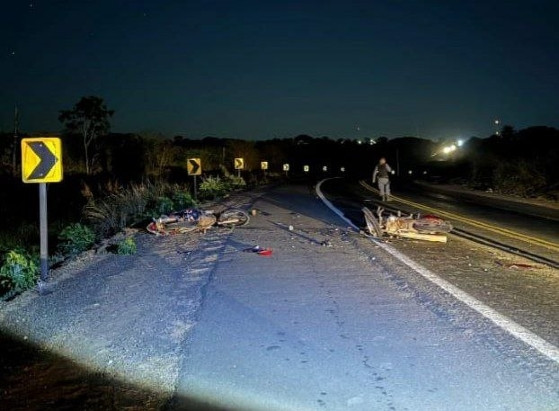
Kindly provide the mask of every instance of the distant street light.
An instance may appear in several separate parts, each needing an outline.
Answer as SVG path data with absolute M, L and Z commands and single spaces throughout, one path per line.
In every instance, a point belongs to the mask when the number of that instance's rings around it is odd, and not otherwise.
M 445 146 L 441 148 L 437 151 L 432 154 L 431 157 L 435 157 L 441 154 L 449 155 L 450 154 L 454 152 L 464 145 L 464 141 L 462 139 L 458 139 L 455 143 Z

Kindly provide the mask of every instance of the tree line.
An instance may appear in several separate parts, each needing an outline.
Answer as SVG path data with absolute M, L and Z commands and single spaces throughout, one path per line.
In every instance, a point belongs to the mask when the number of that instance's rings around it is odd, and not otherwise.
M 196 157 L 201 159 L 204 173 L 232 172 L 234 158 L 241 157 L 245 160 L 245 177 L 258 176 L 262 160 L 268 162 L 270 174 L 282 174 L 283 164 L 290 164 L 290 174 L 302 174 L 305 164 L 313 174 L 328 173 L 341 174 L 342 167 L 350 176 L 367 177 L 380 156 L 386 157 L 401 178 L 430 178 L 470 185 L 475 188 L 492 189 L 508 193 L 526 196 L 558 192 L 559 179 L 559 130 L 549 127 L 532 127 L 518 131 L 510 126 L 504 126 L 500 133 L 485 138 L 473 137 L 467 140 L 462 147 L 448 155 L 440 153 L 441 146 L 449 143 L 414 137 L 363 139 L 337 139 L 299 135 L 291 138 L 251 141 L 213 137 L 193 139 L 183 136 L 166 137 L 156 134 L 114 133 L 110 132 L 110 122 L 116 111 L 109 109 L 102 97 L 88 96 L 82 98 L 71 108 L 59 112 L 64 150 L 64 168 L 66 174 L 108 176 L 124 183 L 148 179 L 186 180 L 186 159 Z M 8 132 L 0 137 L 1 175 L 17 174 L 13 162 L 20 144 Z

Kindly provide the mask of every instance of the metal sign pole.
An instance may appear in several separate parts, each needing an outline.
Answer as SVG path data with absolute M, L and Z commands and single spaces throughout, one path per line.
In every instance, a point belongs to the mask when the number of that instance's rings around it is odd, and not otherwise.
M 194 177 L 194 200 L 197 201 L 197 175 L 192 176 Z
M 47 194 L 46 183 L 40 183 L 39 186 L 40 218 L 40 280 L 43 284 L 47 282 L 48 278 L 48 239 L 47 216 Z

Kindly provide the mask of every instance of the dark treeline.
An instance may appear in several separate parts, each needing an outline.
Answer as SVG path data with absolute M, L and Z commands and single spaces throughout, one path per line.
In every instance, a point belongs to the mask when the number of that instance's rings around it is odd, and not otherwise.
M 86 171 L 80 135 L 62 134 L 64 157 L 64 179 L 62 183 L 49 185 L 49 213 L 54 219 L 80 219 L 82 210 L 88 199 L 84 192 L 84 186 L 100 194 L 108 184 L 124 186 L 132 182 L 161 181 L 172 183 L 188 183 L 192 181 L 186 173 L 187 158 L 198 157 L 202 160 L 203 176 L 233 174 L 233 160 L 237 157 L 245 158 L 245 169 L 241 174 L 249 185 L 261 182 L 265 175 L 260 169 L 261 160 L 269 163 L 266 179 L 305 178 L 315 180 L 334 175 L 344 175 L 352 179 L 370 178 L 373 167 L 382 155 L 396 171 L 395 181 L 406 179 L 425 179 L 435 182 L 467 185 L 473 188 L 529 197 L 540 196 L 555 200 L 559 199 L 559 130 L 547 127 L 533 127 L 517 131 L 506 126 L 501 133 L 487 138 L 471 138 L 451 153 L 445 153 L 443 148 L 454 142 L 438 142 L 414 137 L 368 140 L 336 139 L 303 135 L 290 138 L 261 141 L 249 141 L 211 137 L 192 139 L 181 136 L 169 138 L 153 135 L 111 133 L 101 136 L 92 143 L 91 151 L 90 175 Z M 13 161 L 14 138 L 12 133 L 2 133 L 0 137 L 0 183 L 2 188 L 0 196 L 0 214 L 16 221 L 35 220 L 37 213 L 37 185 L 21 183 L 20 169 L 19 139 L 27 136 L 23 133 L 17 138 L 15 171 Z M 288 175 L 281 170 L 286 162 L 291 166 Z M 310 173 L 302 172 L 305 165 L 309 165 Z
M 308 165 L 312 174 L 322 174 L 324 165 L 328 170 L 327 174 L 340 174 L 342 166 L 348 176 L 367 177 L 380 156 L 385 156 L 401 178 L 436 178 L 449 182 L 468 184 L 474 187 L 521 195 L 533 195 L 556 191 L 559 180 L 559 130 L 548 127 L 533 127 L 517 131 L 506 126 L 501 133 L 485 138 L 472 137 L 450 154 L 441 150 L 453 141 L 439 142 L 413 137 L 389 139 L 381 137 L 375 140 L 334 139 L 301 135 L 292 138 L 252 141 L 208 137 L 201 139 L 192 139 L 181 136 L 170 138 L 154 135 L 111 133 L 101 136 L 93 142 L 91 172 L 93 176 L 110 178 L 123 183 L 161 178 L 171 181 L 186 181 L 186 158 L 197 157 L 202 159 L 204 174 L 215 174 L 233 171 L 233 158 L 242 157 L 245 161 L 244 177 L 248 180 L 258 178 L 261 161 L 268 161 L 270 175 L 281 174 L 283 165 L 288 162 L 292 176 L 303 174 L 303 166 Z M 80 136 L 71 134 L 63 134 L 65 176 L 82 176 L 86 174 Z M 11 133 L 0 134 L 1 175 L 5 178 L 14 175 L 19 179 L 19 140 L 16 144 L 16 162 L 14 171 L 13 154 L 14 137 Z
M 110 133 L 98 138 L 93 144 L 91 151 L 93 155 L 91 170 L 92 175 L 103 175 L 125 183 L 156 178 L 178 180 L 186 178 L 186 159 L 194 157 L 201 158 L 205 175 L 233 171 L 234 158 L 241 157 L 245 160 L 244 176 L 249 179 L 260 172 L 261 162 L 266 161 L 269 165 L 268 174 L 283 174 L 283 164 L 289 164 L 291 175 L 303 174 L 303 166 L 308 165 L 311 173 L 324 173 L 323 169 L 326 165 L 329 174 L 340 174 L 343 167 L 348 174 L 354 176 L 369 175 L 379 156 L 386 156 L 393 165 L 402 163 L 402 167 L 415 168 L 423 166 L 436 149 L 437 144 L 429 140 L 412 137 L 407 137 L 390 140 L 382 137 L 374 141 L 369 140 L 337 139 L 301 135 L 291 138 L 254 141 L 208 137 L 201 139 L 190 139 L 179 135 L 173 138 L 127 133 Z M 65 175 L 85 175 L 84 159 L 79 135 L 62 134 Z M 0 150 L 2 161 L 1 174 L 7 176 L 14 174 L 19 178 L 19 142 L 16 146 L 17 170 L 13 173 L 12 156 L 13 134 L 0 134 Z M 19 139 L 27 136 L 23 133 Z
M 527 196 L 556 193 L 559 179 L 559 130 L 547 127 L 533 127 L 517 131 L 507 125 L 498 134 L 482 139 L 473 137 L 464 142 L 452 141 L 436 142 L 415 137 L 364 139 L 337 139 L 299 135 L 292 138 L 252 141 L 211 137 L 192 139 L 182 136 L 167 138 L 154 134 L 110 133 L 110 124 L 115 111 L 109 109 L 101 97 L 85 95 L 71 109 L 59 111 L 59 120 L 62 126 L 64 180 L 79 181 L 87 185 L 100 181 L 114 181 L 125 185 L 131 182 L 162 180 L 178 183 L 188 181 L 186 166 L 188 158 L 201 158 L 204 175 L 228 174 L 233 172 L 234 158 L 242 157 L 246 166 L 242 173 L 248 185 L 258 181 L 264 174 L 261 170 L 261 162 L 266 161 L 269 167 L 266 173 L 268 177 L 283 176 L 283 164 L 289 164 L 289 176 L 308 175 L 315 179 L 323 176 L 344 174 L 353 177 L 367 177 L 380 157 L 385 157 L 396 171 L 396 178 L 427 178 L 470 185 L 476 188 L 496 190 L 505 193 Z M 0 171 L 4 192 L 15 184 L 19 174 L 20 140 L 25 134 L 2 133 L 0 137 Z M 303 172 L 304 167 L 311 171 Z

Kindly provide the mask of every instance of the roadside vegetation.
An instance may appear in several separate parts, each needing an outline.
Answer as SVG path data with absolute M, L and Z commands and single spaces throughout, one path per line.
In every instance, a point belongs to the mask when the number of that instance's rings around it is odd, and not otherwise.
M 128 227 L 140 226 L 150 219 L 169 212 L 195 206 L 193 178 L 187 175 L 186 164 L 188 158 L 201 158 L 203 174 L 197 178 L 198 201 L 216 200 L 233 191 L 271 182 L 292 179 L 313 183 L 326 176 L 342 174 L 351 178 L 370 178 L 372 170 L 379 157 L 384 156 L 396 171 L 395 180 L 420 178 L 439 183 L 451 183 L 523 197 L 540 197 L 558 201 L 559 195 L 559 130 L 547 127 L 533 127 L 517 131 L 508 126 L 489 138 L 473 137 L 465 140 L 463 146 L 450 154 L 443 154 L 441 148 L 449 142 L 412 137 L 336 138 L 301 135 L 292 138 L 252 141 L 211 137 L 192 139 L 182 136 L 166 137 L 156 133 L 111 133 L 110 123 L 115 113 L 99 96 L 82 97 L 72 108 L 59 111 L 64 154 L 64 181 L 48 186 L 49 210 L 49 240 L 51 260 L 53 264 L 78 255 Z M 19 164 L 20 138 L 34 136 L 23 133 L 0 133 L 0 180 L 1 190 L 0 213 L 4 218 L 0 231 L 0 296 L 12 296 L 34 285 L 38 275 L 38 198 L 36 185 L 21 183 Z M 118 254 L 130 255 L 136 253 L 136 245 L 133 238 L 120 241 L 115 249 Z M 240 173 L 232 168 L 236 157 L 243 157 L 245 166 Z M 261 161 L 268 162 L 268 171 L 261 170 Z M 282 171 L 285 163 L 289 163 L 289 172 Z M 302 172 L 305 165 L 311 171 Z

